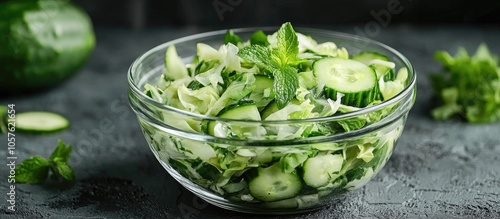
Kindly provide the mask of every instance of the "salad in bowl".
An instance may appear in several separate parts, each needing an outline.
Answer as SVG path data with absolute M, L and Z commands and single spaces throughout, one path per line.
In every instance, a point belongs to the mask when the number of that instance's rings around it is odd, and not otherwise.
M 272 214 L 286 214 L 308 211 L 332 204 L 348 192 L 361 187 L 377 174 L 388 160 L 403 129 L 409 111 L 415 100 L 416 75 L 409 61 L 396 50 L 375 41 L 330 31 L 311 29 L 294 29 L 290 23 L 285 23 L 279 29 L 267 28 L 253 28 L 211 32 L 190 36 L 165 43 L 145 53 L 134 62 L 129 71 L 130 103 L 136 113 L 144 135 L 156 158 L 179 183 L 208 202 L 224 208 L 242 212 Z

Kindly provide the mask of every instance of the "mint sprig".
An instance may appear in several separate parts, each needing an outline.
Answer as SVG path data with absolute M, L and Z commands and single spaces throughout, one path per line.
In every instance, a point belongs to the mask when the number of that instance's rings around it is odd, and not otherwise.
M 40 183 L 46 180 L 50 172 L 52 172 L 52 175 L 59 179 L 71 181 L 75 179 L 74 171 L 71 167 L 67 162 L 70 156 L 72 150 L 72 146 L 66 144 L 59 139 L 58 145 L 51 155 L 48 161 L 40 156 L 34 156 L 27 159 L 17 166 L 15 171 L 16 171 L 15 181 L 18 183 L 27 183 L 31 184 Z
M 239 51 L 238 55 L 242 58 L 254 63 L 272 73 L 274 80 L 274 86 L 276 103 L 279 109 L 284 108 L 294 97 L 298 86 L 298 78 L 297 74 L 298 70 L 295 66 L 303 61 L 298 58 L 298 48 L 299 44 L 297 36 L 291 24 L 288 22 L 283 24 L 277 33 L 277 48 L 274 49 L 257 44 L 252 45 L 244 48 Z

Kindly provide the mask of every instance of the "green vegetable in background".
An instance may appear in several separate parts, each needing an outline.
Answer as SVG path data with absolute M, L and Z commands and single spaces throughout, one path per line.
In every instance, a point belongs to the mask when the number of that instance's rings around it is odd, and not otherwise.
M 51 171 L 52 175 L 57 178 L 69 181 L 75 180 L 74 171 L 67 163 L 71 153 L 72 149 L 72 145 L 67 145 L 59 139 L 58 145 L 51 155 L 48 161 L 40 156 L 34 156 L 29 158 L 25 160 L 19 165 L 15 169 L 16 173 L 15 180 L 18 183 L 27 183 L 31 184 L 44 182 Z
M 481 44 L 474 55 L 470 56 L 464 48 L 460 48 L 454 56 L 444 51 L 439 51 L 435 53 L 435 59 L 439 62 L 443 64 L 443 71 L 439 74 L 432 75 L 430 79 L 436 94 L 441 100 L 443 105 L 432 110 L 432 117 L 437 120 L 445 120 L 455 115 L 459 115 L 465 118 L 468 122 L 475 123 L 480 123 L 495 122 L 500 120 L 500 68 L 498 65 L 498 57 L 490 53 L 486 44 Z
M 50 1 L 36 0 L 17 0 L 0 3 L 0 88 L 3 92 L 16 93 L 54 86 L 75 73 L 86 61 L 94 48 L 95 44 L 95 38 L 90 18 L 83 10 L 77 7 L 67 0 L 54 0 Z
M 4 117 L 7 113 L 8 112 L 8 108 L 6 106 L 0 105 L 0 121 L 1 121 L 0 124 L 0 133 L 4 133 L 7 132 L 7 128 L 5 122 L 3 122 L 4 121 Z

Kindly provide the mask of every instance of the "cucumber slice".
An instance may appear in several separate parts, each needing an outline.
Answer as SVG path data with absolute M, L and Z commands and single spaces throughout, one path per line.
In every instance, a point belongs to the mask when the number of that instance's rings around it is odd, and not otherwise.
M 44 112 L 41 111 L 37 112 L 24 112 L 16 114 L 16 130 L 23 132 L 32 133 L 50 133 L 60 131 L 69 127 L 70 122 L 64 117 L 58 114 L 50 112 Z
M 301 181 L 295 172 L 289 173 L 284 173 L 281 169 L 280 164 L 281 163 L 277 162 L 270 167 L 264 168 L 261 167 L 257 168 L 257 176 L 249 181 L 249 190 L 252 196 L 262 201 L 269 202 L 275 201 L 282 200 L 294 197 L 299 193 L 302 187 Z
M 390 69 L 383 77 L 384 82 L 390 81 L 394 81 L 396 79 L 396 75 L 393 69 Z
M 379 97 L 378 83 L 375 71 L 371 68 L 360 62 L 353 60 L 337 58 L 326 58 L 314 62 L 313 71 L 318 83 L 323 83 L 325 86 L 325 96 L 336 101 L 337 91 L 345 95 L 341 102 L 346 105 L 357 107 L 365 107 Z
M 164 77 L 169 79 L 171 80 L 175 80 L 183 78 L 187 76 L 188 76 L 188 71 L 180 57 L 178 55 L 176 49 L 174 45 L 172 45 L 167 48 L 166 52 L 165 59 L 166 72 L 164 73 Z
M 249 99 L 253 100 L 259 109 L 263 108 L 267 105 L 273 100 L 275 95 L 273 87 L 274 83 L 274 80 L 266 76 L 262 75 L 255 75 L 255 83 L 256 87 L 255 88 L 250 95 Z
M 370 52 L 363 52 L 353 56 L 352 59 L 360 62 L 369 66 L 374 69 L 377 75 L 377 79 L 384 77 L 384 81 L 387 81 L 394 80 L 395 76 L 393 69 L 395 67 L 394 63 L 390 62 L 389 58 L 387 56 L 379 54 L 380 53 Z
M 304 173 L 303 178 L 305 183 L 309 186 L 316 188 L 321 187 L 326 185 L 330 182 L 336 179 L 338 176 L 333 174 L 340 171 L 343 163 L 343 159 L 342 155 L 338 155 L 326 154 L 327 155 L 318 156 L 310 158 L 305 162 L 304 167 Z
M 278 111 L 279 109 L 275 101 L 271 101 L 262 111 L 261 114 L 262 120 L 264 120 L 270 115 Z M 290 103 L 299 105 L 301 103 L 296 99 L 292 99 L 290 102 Z
M 253 101 L 241 101 L 236 104 L 230 105 L 223 109 L 216 117 L 225 118 L 243 120 L 258 120 L 256 121 L 262 120 L 257 107 Z M 215 136 L 215 127 L 218 122 L 214 121 L 210 121 L 207 128 L 208 134 Z M 232 123 L 233 128 L 236 129 L 237 127 Z M 244 131 L 243 127 L 240 131 Z

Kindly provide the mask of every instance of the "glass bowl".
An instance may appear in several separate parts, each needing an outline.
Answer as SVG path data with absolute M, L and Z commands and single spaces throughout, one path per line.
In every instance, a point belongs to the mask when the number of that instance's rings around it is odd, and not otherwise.
M 171 176 L 187 189 L 211 204 L 227 209 L 241 212 L 261 214 L 289 214 L 309 211 L 334 204 L 347 193 L 363 186 L 381 170 L 390 157 L 398 139 L 402 133 L 408 113 L 414 103 L 416 94 L 416 74 L 409 61 L 397 51 L 381 43 L 351 35 L 325 30 L 296 28 L 296 31 L 310 36 L 318 42 L 335 42 L 339 48 L 345 47 L 351 55 L 363 51 L 377 52 L 390 58 L 396 65 L 396 69 L 404 67 L 408 68 L 408 78 L 404 90 L 394 97 L 379 104 L 356 111 L 328 117 L 294 120 L 272 121 L 250 121 L 227 119 L 201 115 L 177 109 L 155 101 L 143 93 L 144 84 L 156 82 L 163 72 L 166 47 L 175 45 L 178 53 L 185 63 L 190 63 L 196 55 L 196 43 L 205 43 L 217 49 L 223 42 L 224 30 L 198 34 L 177 39 L 155 47 L 139 57 L 130 67 L 128 74 L 130 104 L 137 115 L 143 133 L 154 155 Z M 360 128 L 346 132 L 323 135 L 311 135 L 306 138 L 299 138 L 293 135 L 285 136 L 257 135 L 239 135 L 223 137 L 207 134 L 203 131 L 207 124 L 213 124 L 223 129 L 240 130 L 242 134 L 247 130 L 263 130 L 267 133 L 275 133 L 279 130 L 287 130 L 291 133 L 304 129 L 359 122 L 361 117 L 364 122 Z M 233 30 L 245 41 L 255 31 L 261 29 L 270 34 L 279 28 L 246 28 Z M 301 161 L 308 160 L 300 165 Z

